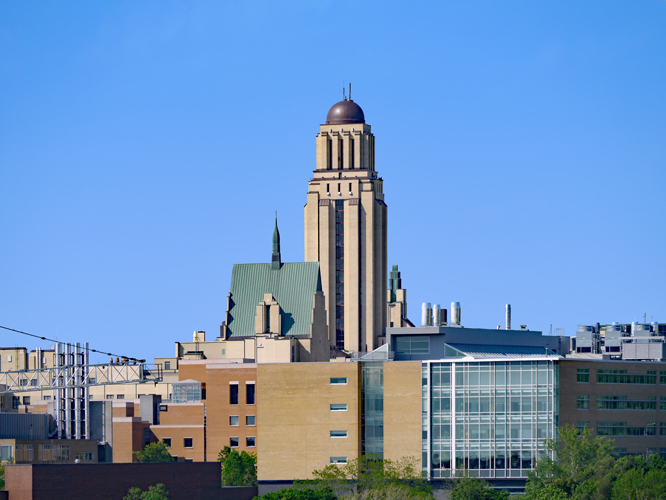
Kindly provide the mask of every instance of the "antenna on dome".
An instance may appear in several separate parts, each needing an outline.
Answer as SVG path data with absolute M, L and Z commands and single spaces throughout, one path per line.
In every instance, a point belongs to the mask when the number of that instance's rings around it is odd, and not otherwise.
M 343 100 L 347 100 L 345 93 L 345 83 L 343 79 Z
M 351 89 L 351 83 L 349 83 L 349 98 L 350 102 L 352 100 L 351 97 L 352 94 Z

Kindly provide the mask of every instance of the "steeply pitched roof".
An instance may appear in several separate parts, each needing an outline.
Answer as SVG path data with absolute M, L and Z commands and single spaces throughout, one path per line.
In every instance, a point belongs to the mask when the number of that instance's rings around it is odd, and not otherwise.
M 249 337 L 254 336 L 256 307 L 263 299 L 265 293 L 271 293 L 282 309 L 282 335 L 309 335 L 314 293 L 322 290 L 319 266 L 319 262 L 303 262 L 301 263 L 283 263 L 279 269 L 272 269 L 270 264 L 237 264 L 233 266 L 230 291 L 232 303 L 229 312 L 229 320 L 227 326 L 227 338 Z

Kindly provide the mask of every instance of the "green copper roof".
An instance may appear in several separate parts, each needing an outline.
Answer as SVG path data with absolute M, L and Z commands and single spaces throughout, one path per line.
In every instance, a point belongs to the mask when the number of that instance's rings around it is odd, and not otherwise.
M 272 269 L 272 264 L 237 264 L 233 266 L 230 291 L 232 304 L 230 308 L 227 334 L 228 338 L 237 338 L 254 336 L 256 307 L 263 299 L 265 293 L 271 293 L 282 309 L 282 335 L 309 335 L 314 293 L 321 290 L 319 262 L 304 262 L 302 263 L 283 263 L 279 269 Z

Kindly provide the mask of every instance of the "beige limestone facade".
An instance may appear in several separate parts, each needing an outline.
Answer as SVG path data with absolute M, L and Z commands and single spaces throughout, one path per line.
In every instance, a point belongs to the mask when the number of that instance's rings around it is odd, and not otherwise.
M 404 457 L 411 457 L 420 461 L 421 457 L 421 434 L 422 430 L 421 419 L 421 379 L 422 367 L 420 361 L 406 361 L 402 362 L 389 362 L 383 363 L 384 373 L 384 442 L 384 459 L 398 460 Z
M 257 444 L 259 480 L 287 480 L 311 478 L 312 471 L 327 466 L 336 458 L 355 459 L 361 455 L 361 390 L 360 363 L 300 363 L 296 364 L 260 364 L 257 368 L 257 382 L 261 392 L 257 407 Z
M 322 125 L 316 139 L 316 169 L 308 185 L 307 202 L 304 209 L 305 227 L 305 261 L 319 261 L 328 320 L 330 345 L 349 351 L 368 352 L 379 346 L 378 336 L 384 336 L 387 316 L 386 292 L 387 286 L 387 207 L 384 201 L 383 182 L 375 170 L 375 139 L 370 127 L 363 120 L 356 123 L 329 123 Z

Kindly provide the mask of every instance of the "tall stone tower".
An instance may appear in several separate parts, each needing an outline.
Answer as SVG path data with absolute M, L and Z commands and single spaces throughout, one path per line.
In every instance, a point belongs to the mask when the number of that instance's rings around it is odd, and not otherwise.
M 383 182 L 375 170 L 375 139 L 359 105 L 352 101 L 350 91 L 350 99 L 345 98 L 331 107 L 316 139 L 316 170 L 308 185 L 307 202 L 305 206 L 305 261 L 319 261 L 328 317 L 330 345 L 350 351 L 370 351 L 378 347 L 378 337 L 385 334 L 387 311 L 386 295 L 387 285 L 387 207 L 384 201 Z

